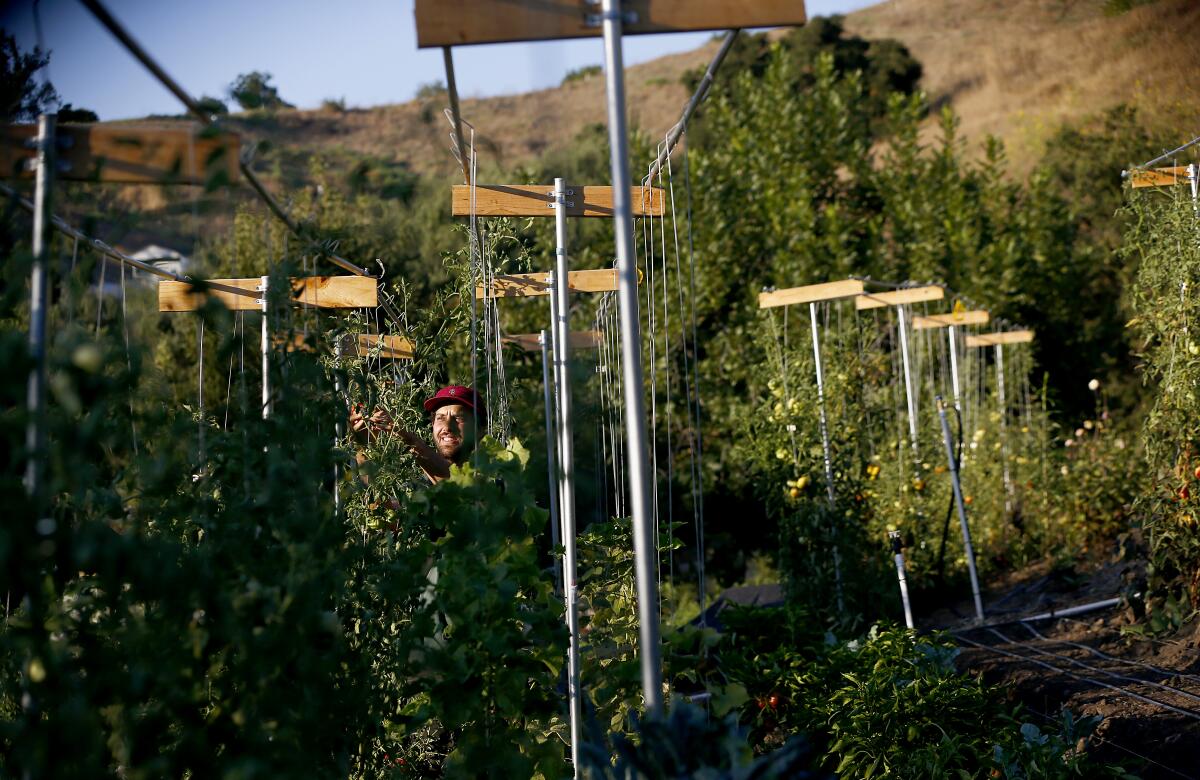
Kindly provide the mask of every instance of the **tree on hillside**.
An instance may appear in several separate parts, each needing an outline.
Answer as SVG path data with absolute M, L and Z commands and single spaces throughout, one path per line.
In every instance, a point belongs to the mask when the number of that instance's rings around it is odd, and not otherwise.
M 98 115 L 92 110 L 81 107 L 76 107 L 69 103 L 65 103 L 58 109 L 57 116 L 57 121 L 61 123 L 94 123 L 99 121 Z
M 222 100 L 213 96 L 204 95 L 198 99 L 197 104 L 205 113 L 211 116 L 228 114 L 228 105 Z
M 50 54 L 35 48 L 32 53 L 24 53 L 18 48 L 15 38 L 0 29 L 0 119 L 11 122 L 32 120 L 58 102 L 59 98 L 53 86 L 47 82 L 39 84 L 34 75 L 48 64 Z
M 272 75 L 265 72 L 253 71 L 249 73 L 239 75 L 229 87 L 229 95 L 243 110 L 264 109 L 271 110 L 281 108 L 293 108 L 294 106 L 281 98 L 276 87 L 271 84 Z
M 888 96 L 892 93 L 911 94 L 916 91 L 923 72 L 921 65 L 901 42 L 891 39 L 870 40 L 846 33 L 843 16 L 816 17 L 806 25 L 792 30 L 779 39 L 778 46 L 786 57 L 795 64 L 792 75 L 795 90 L 805 89 L 813 86 L 816 63 L 821 55 L 830 55 L 835 73 L 843 75 L 861 71 L 868 115 L 880 118 L 886 114 Z M 748 72 L 756 79 L 763 76 L 771 60 L 773 47 L 766 34 L 743 34 L 738 38 L 722 66 L 724 77 L 719 77 L 713 87 L 713 94 L 728 94 L 733 84 L 731 74 Z M 691 89 L 695 88 L 703 74 L 703 69 L 695 69 L 684 73 L 683 82 Z

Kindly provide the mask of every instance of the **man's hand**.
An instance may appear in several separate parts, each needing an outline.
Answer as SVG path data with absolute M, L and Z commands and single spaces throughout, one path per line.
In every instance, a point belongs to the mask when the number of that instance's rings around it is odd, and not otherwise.
M 351 431 L 355 439 L 361 442 L 369 440 L 371 436 L 392 430 L 393 422 L 389 414 L 381 409 L 375 411 L 368 417 L 364 416 L 361 405 L 354 407 L 349 419 Z

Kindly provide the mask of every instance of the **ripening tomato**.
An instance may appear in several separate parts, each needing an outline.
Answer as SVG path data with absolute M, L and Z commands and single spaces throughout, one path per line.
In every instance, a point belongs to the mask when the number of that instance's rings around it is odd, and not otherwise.
M 1190 497 L 1190 490 L 1186 484 L 1178 489 L 1177 493 L 1177 497 L 1179 501 L 1187 501 Z
M 965 505 L 970 505 L 973 501 L 973 495 L 967 495 L 963 497 L 963 501 Z
M 795 487 L 793 487 L 789 490 L 789 494 L 791 498 L 795 499 L 799 497 L 801 493 L 799 489 Z
M 1194 472 L 1194 477 L 1198 480 L 1200 480 L 1200 465 L 1197 465 Z

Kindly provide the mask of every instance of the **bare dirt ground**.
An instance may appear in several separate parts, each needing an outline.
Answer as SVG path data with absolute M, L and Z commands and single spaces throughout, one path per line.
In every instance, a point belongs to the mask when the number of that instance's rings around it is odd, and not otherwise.
M 940 610 L 921 624 L 952 630 L 963 649 L 959 668 L 980 673 L 987 681 L 1004 686 L 1012 700 L 1022 704 L 1031 722 L 1040 725 L 1066 707 L 1077 715 L 1102 717 L 1090 752 L 1105 761 L 1121 762 L 1140 778 L 1200 778 L 1200 620 L 1189 624 L 1173 637 L 1149 638 L 1130 631 L 1134 624 L 1132 611 L 1123 604 L 1069 617 L 1023 623 L 1020 618 L 1114 597 L 1141 578 L 1140 565 L 1122 561 L 1106 561 L 1069 570 L 1055 570 L 1043 563 L 1012 574 L 995 583 L 985 594 L 986 622 L 981 626 L 975 623 L 969 598 Z

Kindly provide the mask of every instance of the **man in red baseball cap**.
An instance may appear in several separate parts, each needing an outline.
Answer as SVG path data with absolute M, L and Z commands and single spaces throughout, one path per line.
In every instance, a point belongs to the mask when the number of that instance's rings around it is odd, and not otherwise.
M 469 457 L 478 438 L 478 426 L 485 421 L 485 408 L 477 393 L 471 388 L 459 385 L 452 385 L 441 388 L 423 404 L 425 410 L 432 415 L 432 430 L 434 445 L 438 453 L 451 463 L 461 464 Z
M 460 385 L 449 385 L 441 388 L 422 405 L 432 416 L 432 431 L 434 447 L 430 447 L 419 435 L 393 425 L 387 412 L 377 411 L 368 419 L 357 413 L 351 415 L 351 425 L 353 431 L 394 431 L 410 446 L 419 466 L 431 482 L 436 483 L 449 478 L 451 465 L 461 465 L 467 461 L 477 442 L 479 428 L 486 421 L 486 408 L 481 398 L 472 388 Z

